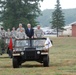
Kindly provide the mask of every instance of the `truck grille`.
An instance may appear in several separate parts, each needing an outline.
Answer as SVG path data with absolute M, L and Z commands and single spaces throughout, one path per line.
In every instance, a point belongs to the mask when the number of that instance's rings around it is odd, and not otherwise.
M 37 53 L 34 51 L 26 51 L 26 59 L 35 59 L 35 55 Z

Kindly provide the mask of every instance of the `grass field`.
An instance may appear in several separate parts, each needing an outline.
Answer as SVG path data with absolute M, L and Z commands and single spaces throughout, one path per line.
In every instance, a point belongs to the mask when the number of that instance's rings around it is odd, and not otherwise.
M 49 57 L 50 55 L 50 67 L 43 67 L 42 64 L 35 62 L 26 62 L 23 64 L 22 65 L 20 68 L 14 69 L 12 66 L 12 59 L 8 58 L 8 55 L 4 54 L 5 55 L 0 56 L 0 75 L 76 75 L 76 38 L 68 37 L 61 37 L 59 38 L 51 38 L 53 41 L 53 46 L 50 50 Z

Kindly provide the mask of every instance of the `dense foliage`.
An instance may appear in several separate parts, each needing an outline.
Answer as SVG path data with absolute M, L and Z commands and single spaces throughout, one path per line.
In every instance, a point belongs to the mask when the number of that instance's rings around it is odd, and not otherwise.
M 25 28 L 27 23 L 31 23 L 33 27 L 34 26 L 37 24 L 37 23 L 35 19 L 36 19 L 36 16 L 37 18 L 40 13 L 40 8 L 39 10 L 40 5 L 39 2 L 44 0 L 0 0 L 0 22 L 4 23 L 3 24 L 3 26 L 5 29 L 14 27 L 18 27 L 18 24 L 21 23 L 24 25 Z

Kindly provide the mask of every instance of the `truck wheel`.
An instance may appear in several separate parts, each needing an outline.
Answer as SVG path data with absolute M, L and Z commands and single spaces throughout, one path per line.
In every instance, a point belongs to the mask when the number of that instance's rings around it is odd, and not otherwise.
M 49 56 L 44 56 L 43 59 L 43 66 L 45 67 L 49 67 Z
M 20 58 L 18 58 L 18 63 L 20 67 L 22 63 L 21 62 Z
M 18 68 L 19 66 L 17 58 L 13 57 L 13 68 Z

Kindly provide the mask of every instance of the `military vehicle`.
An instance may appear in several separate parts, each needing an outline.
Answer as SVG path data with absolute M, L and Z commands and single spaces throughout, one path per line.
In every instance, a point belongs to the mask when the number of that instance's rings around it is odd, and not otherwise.
M 44 63 L 43 64 L 44 67 L 48 67 L 49 65 L 49 48 L 44 47 L 47 45 L 48 47 L 48 44 L 45 44 L 46 38 L 32 38 L 30 39 L 16 39 L 14 42 L 14 46 L 12 55 L 13 55 L 12 61 L 13 67 L 14 68 L 19 68 L 17 67 L 21 66 L 21 64 L 27 61 L 36 61 L 40 63 Z

